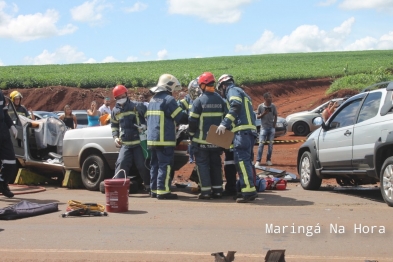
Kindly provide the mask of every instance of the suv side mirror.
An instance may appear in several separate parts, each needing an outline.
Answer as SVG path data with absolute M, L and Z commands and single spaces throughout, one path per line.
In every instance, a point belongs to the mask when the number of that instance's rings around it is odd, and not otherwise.
M 320 118 L 319 116 L 315 118 L 314 118 L 312 122 L 313 124 L 313 125 L 317 126 L 321 126 L 323 124 L 323 120 L 321 116 Z
M 318 117 L 314 118 L 312 122 L 313 124 L 313 125 L 317 126 L 321 126 L 323 130 L 326 130 L 324 131 L 328 130 L 328 126 L 325 125 L 325 122 L 324 122 L 322 117 Z

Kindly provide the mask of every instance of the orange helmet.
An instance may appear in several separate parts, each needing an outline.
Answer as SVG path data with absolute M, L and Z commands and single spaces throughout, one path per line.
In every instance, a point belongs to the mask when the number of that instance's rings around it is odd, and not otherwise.
M 115 98 L 125 93 L 127 93 L 127 90 L 125 86 L 123 85 L 118 85 L 116 86 L 115 86 L 113 90 L 113 94 L 114 98 Z
M 207 84 L 206 85 L 210 83 L 215 82 L 215 78 L 214 75 L 210 72 L 204 72 L 203 74 L 199 76 L 198 83 L 199 85 L 203 84 Z

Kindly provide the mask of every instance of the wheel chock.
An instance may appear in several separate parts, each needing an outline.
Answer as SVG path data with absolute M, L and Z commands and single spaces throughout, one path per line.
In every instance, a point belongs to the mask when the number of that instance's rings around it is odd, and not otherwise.
M 63 187 L 66 187 L 71 189 L 84 188 L 84 186 L 81 177 L 81 173 L 77 172 L 73 170 L 66 170 L 64 178 L 62 184 Z
M 23 168 L 19 168 L 18 173 L 15 179 L 14 184 L 25 185 L 38 184 L 42 184 L 51 182 L 51 179 L 48 177 L 38 174 L 34 172 L 29 169 Z

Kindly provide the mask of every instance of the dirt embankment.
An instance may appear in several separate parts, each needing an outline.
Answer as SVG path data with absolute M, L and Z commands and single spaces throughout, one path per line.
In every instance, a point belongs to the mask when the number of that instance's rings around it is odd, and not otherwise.
M 317 79 L 295 80 L 263 83 L 249 86 L 243 86 L 243 88 L 252 99 L 255 110 L 259 104 L 263 102 L 263 95 L 266 91 L 272 93 L 280 116 L 284 117 L 289 114 L 300 111 L 310 109 L 323 102 L 334 97 L 337 97 L 352 93 L 354 91 L 342 91 L 338 94 L 336 93 L 328 96 L 324 94 L 332 82 L 332 78 Z M 63 110 L 64 106 L 68 104 L 74 109 L 86 109 L 90 107 L 90 103 L 95 100 L 101 106 L 105 97 L 112 97 L 112 107 L 114 103 L 111 89 L 104 88 L 90 89 L 83 89 L 74 87 L 54 86 L 49 87 L 26 89 L 16 89 L 23 95 L 22 104 L 35 110 L 54 111 Z M 148 100 L 150 96 L 148 88 L 139 88 L 135 91 L 129 88 L 129 93 L 131 97 L 136 99 L 139 94 L 144 94 Z M 3 92 L 7 97 L 13 90 L 4 90 Z

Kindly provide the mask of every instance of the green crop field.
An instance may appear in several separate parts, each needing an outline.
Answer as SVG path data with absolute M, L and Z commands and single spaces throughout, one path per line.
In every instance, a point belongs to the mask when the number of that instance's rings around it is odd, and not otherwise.
M 58 85 L 85 88 L 92 88 L 101 87 L 105 88 L 112 87 L 118 84 L 123 84 L 129 87 L 151 87 L 155 85 L 160 75 L 164 73 L 170 73 L 177 77 L 183 86 L 187 86 L 189 82 L 205 71 L 210 71 L 218 78 L 221 74 L 228 73 L 233 75 L 238 85 L 245 85 L 264 82 L 295 79 L 302 79 L 322 77 L 330 77 L 337 78 L 345 75 L 366 74 L 371 73 L 380 68 L 393 70 L 393 50 L 385 51 L 362 51 L 338 52 L 279 54 L 202 58 L 141 62 L 113 63 L 24 66 L 0 66 L 0 89 L 33 88 Z

